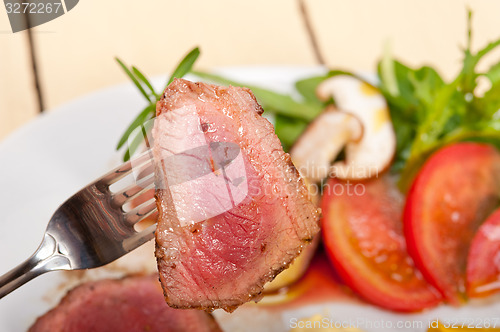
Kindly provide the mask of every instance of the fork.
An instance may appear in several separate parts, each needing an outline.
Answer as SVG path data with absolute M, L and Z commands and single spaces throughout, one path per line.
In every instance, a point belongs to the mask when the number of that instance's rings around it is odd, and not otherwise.
M 125 204 L 154 188 L 154 175 L 152 169 L 152 159 L 150 149 L 136 158 L 123 164 L 87 186 L 72 196 L 55 211 L 48 224 L 41 244 L 32 256 L 20 265 L 0 277 L 0 299 L 27 282 L 40 275 L 50 271 L 61 270 L 73 270 L 95 268 L 109 263 L 131 251 L 153 238 L 156 224 L 152 225 L 141 231 L 135 230 L 134 226 L 140 221 L 148 217 L 156 211 L 156 205 L 153 198 L 127 212 L 124 208 Z M 147 174 L 136 178 L 135 183 L 120 191 L 115 193 L 110 190 L 110 186 L 139 169 Z

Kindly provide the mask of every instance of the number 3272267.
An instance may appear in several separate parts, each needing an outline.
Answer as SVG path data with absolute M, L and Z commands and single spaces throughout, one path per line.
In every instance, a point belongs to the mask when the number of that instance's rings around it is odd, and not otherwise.
M 60 10 L 62 10 L 61 3 L 39 3 L 27 2 L 19 3 L 17 2 L 13 3 L 5 2 L 6 9 L 8 14 L 14 13 L 15 14 L 25 13 L 32 14 L 41 14 L 45 13 L 49 14 L 54 13 L 59 13 Z

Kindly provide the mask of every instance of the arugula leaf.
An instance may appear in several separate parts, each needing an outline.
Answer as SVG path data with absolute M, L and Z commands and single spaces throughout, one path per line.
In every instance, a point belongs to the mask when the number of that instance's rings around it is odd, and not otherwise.
M 416 115 L 415 110 L 419 105 L 419 101 L 415 95 L 415 88 L 410 78 L 412 76 L 414 76 L 414 70 L 410 68 L 398 61 L 391 59 L 390 62 L 393 69 L 387 69 L 386 67 L 389 60 L 382 60 L 378 65 L 378 75 L 380 79 L 380 84 L 379 89 L 386 99 L 388 103 L 392 105 L 392 108 L 398 109 L 401 114 L 397 114 L 408 119 L 412 119 Z
M 316 95 L 316 91 L 319 84 L 325 80 L 332 77 L 340 75 L 345 75 L 354 77 L 370 85 L 373 85 L 369 82 L 368 82 L 361 77 L 351 72 L 346 71 L 342 70 L 331 70 L 324 75 L 315 76 L 299 80 L 295 82 L 295 88 L 307 102 L 320 104 L 323 109 L 329 102 L 324 102 L 320 101 Z
M 497 63 L 490 67 L 490 69 L 485 73 L 481 75 L 484 75 L 489 80 L 492 85 L 493 86 L 498 85 L 496 84 L 500 83 L 500 63 Z
M 500 39 L 492 42 L 487 45 L 482 49 L 478 51 L 475 55 L 472 55 L 470 47 L 471 46 L 472 32 L 472 26 L 471 22 L 472 18 L 472 13 L 470 10 L 468 13 L 468 19 L 467 23 L 468 27 L 467 40 L 467 47 L 464 52 L 464 62 L 461 74 L 463 77 L 462 81 L 461 88 L 464 93 L 474 93 L 474 90 L 477 85 L 477 77 L 481 75 L 475 72 L 475 68 L 481 59 L 490 52 L 499 46 L 500 46 Z M 494 65 L 490 70 L 494 69 Z
M 285 151 L 287 153 L 298 138 L 304 131 L 308 125 L 307 121 L 300 120 L 292 118 L 282 115 L 277 115 L 275 118 L 275 133 L 279 138 Z
M 396 66 L 395 62 L 392 58 L 390 50 L 389 44 L 387 43 L 384 48 L 383 56 L 378 66 L 378 74 L 381 81 L 383 82 L 382 87 L 386 89 L 387 94 L 396 97 L 400 96 L 400 90 L 398 84 L 396 73 Z M 403 68 L 406 69 L 406 67 Z
M 432 68 L 427 66 L 424 66 L 410 73 L 409 79 L 413 86 L 415 98 L 422 103 L 426 107 L 432 107 L 432 101 L 436 96 L 438 92 L 442 89 L 445 83 L 439 74 Z
M 310 102 L 317 103 L 322 103 L 318 99 L 316 95 L 316 90 L 317 86 L 327 78 L 328 78 L 328 75 L 321 75 L 303 79 L 295 82 L 295 88 L 301 95 L 304 99 Z
M 445 82 L 434 68 L 427 66 L 413 68 L 393 58 L 387 48 L 377 67 L 377 72 L 380 80 L 377 86 L 387 101 L 397 140 L 395 159 L 390 171 L 400 174 L 400 187 L 404 190 L 409 186 L 415 174 L 431 153 L 446 144 L 467 140 L 487 142 L 500 147 L 500 62 L 493 65 L 485 72 L 478 72 L 476 68 L 478 63 L 493 50 L 500 46 L 500 39 L 492 42 L 474 54 L 470 48 L 472 36 L 472 15 L 469 10 L 468 17 L 467 45 L 463 52 L 463 64 L 461 70 L 451 82 Z M 217 75 L 196 71 L 191 72 L 202 79 L 226 85 L 245 86 L 251 89 L 265 110 L 275 115 L 275 130 L 285 149 L 289 149 L 311 121 L 332 101 L 322 102 L 316 96 L 316 89 L 321 82 L 330 77 L 337 75 L 350 75 L 367 82 L 355 74 L 342 70 L 332 70 L 325 74 L 302 79 L 295 83 L 295 88 L 302 98 L 298 101 L 291 96 L 262 88 L 233 81 Z M 155 93 L 145 76 L 134 66 L 130 72 L 118 58 L 116 59 L 144 96 L 149 98 L 155 96 L 154 100 L 149 99 L 150 105 L 145 108 L 128 128 L 118 144 L 119 149 L 138 124 L 154 116 L 153 104 L 162 96 Z M 199 49 L 195 48 L 181 61 L 167 82 L 172 82 L 174 77 L 179 77 L 190 71 L 199 54 Z M 480 97 L 475 93 L 480 76 L 488 79 L 492 87 Z M 144 88 L 151 90 L 149 97 Z M 136 136 L 132 142 L 139 140 Z M 131 143 L 133 149 L 136 143 Z
M 479 98 L 476 98 L 472 101 L 473 107 L 481 116 L 489 117 L 494 116 L 496 112 L 500 109 L 500 98 L 497 96 L 500 96 L 500 63 L 496 63 L 490 67 L 488 71 L 480 74 L 482 76 L 489 80 L 491 86 L 489 90 L 484 93 L 483 97 Z
M 397 148 L 395 162 L 391 170 L 400 172 L 400 187 L 404 190 L 408 188 L 415 174 L 429 155 L 443 145 L 466 140 L 479 140 L 497 145 L 500 141 L 499 121 L 494 117 L 499 117 L 500 101 L 500 63 L 494 64 L 487 72 L 478 73 L 476 69 L 478 62 L 491 51 L 500 46 L 500 40 L 492 42 L 474 54 L 470 48 L 472 35 L 471 26 L 471 15 L 469 11 L 468 20 L 467 46 L 464 52 L 463 67 L 454 80 L 448 83 L 444 81 L 435 69 L 426 66 L 414 69 L 392 59 L 386 55 L 379 63 L 380 89 L 388 103 L 397 138 Z M 476 95 L 477 80 L 481 75 L 491 82 L 491 88 L 481 97 Z

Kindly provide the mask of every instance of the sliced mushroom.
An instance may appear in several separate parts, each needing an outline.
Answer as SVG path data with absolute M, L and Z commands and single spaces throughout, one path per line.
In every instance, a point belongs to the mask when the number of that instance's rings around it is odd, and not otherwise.
M 332 162 L 348 142 L 355 142 L 363 138 L 363 127 L 360 121 L 355 115 L 337 110 L 331 105 L 317 117 L 307 128 L 305 132 L 301 135 L 292 148 L 290 152 L 293 162 L 299 172 L 310 184 L 314 184 L 320 181 L 329 175 Z
M 333 97 L 339 110 L 331 106 L 324 110 L 307 128 L 292 147 L 290 154 L 294 164 L 306 181 L 313 201 L 317 201 L 319 197 L 319 188 L 317 183 L 333 172 L 338 177 L 344 179 L 361 179 L 375 176 L 389 165 L 394 155 L 396 141 L 385 100 L 376 89 L 354 78 L 347 76 L 338 76 L 329 79 L 320 84 L 317 91 L 319 98 L 326 101 Z M 303 275 L 318 244 L 318 237 L 300 254 L 289 269 L 283 272 L 273 281 L 266 285 L 265 293 L 273 292 L 296 281 Z M 346 160 L 330 165 L 345 147 Z
M 319 204 L 320 192 L 319 187 L 317 183 L 329 174 L 331 163 L 348 141 L 355 141 L 361 138 L 363 130 L 361 123 L 354 115 L 338 111 L 331 105 L 324 111 L 308 126 L 306 130 L 298 139 L 290 152 L 294 165 L 298 169 L 305 181 L 308 188 L 311 200 L 316 204 Z M 290 285 L 297 281 L 305 272 L 318 246 L 320 237 L 316 236 L 311 243 L 306 246 L 302 252 L 294 261 L 288 269 L 282 272 L 271 282 L 266 285 L 264 291 L 266 294 L 273 293 L 282 288 Z M 282 297 L 267 296 L 262 302 L 274 301 Z
M 354 77 L 345 75 L 340 75 L 324 80 L 317 88 L 317 96 L 322 100 L 328 100 L 333 98 L 338 109 L 354 114 L 361 121 L 364 130 L 361 139 L 356 142 L 351 141 L 346 144 L 345 150 L 346 160 L 335 163 L 332 167 L 332 171 L 337 178 L 359 180 L 374 177 L 387 168 L 390 164 L 394 156 L 396 147 L 396 138 L 385 99 L 377 89 Z

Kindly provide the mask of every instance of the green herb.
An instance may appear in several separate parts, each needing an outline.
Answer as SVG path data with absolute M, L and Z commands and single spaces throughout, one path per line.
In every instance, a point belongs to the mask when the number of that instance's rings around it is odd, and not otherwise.
M 464 52 L 463 67 L 452 82 L 445 82 L 436 70 L 428 66 L 412 68 L 392 58 L 387 47 L 384 51 L 384 55 L 377 67 L 379 82 L 377 86 L 387 101 L 396 135 L 397 142 L 395 159 L 390 171 L 400 175 L 400 187 L 405 191 L 418 170 L 430 154 L 444 145 L 461 141 L 477 141 L 486 142 L 500 146 L 500 62 L 493 65 L 485 72 L 478 72 L 476 68 L 480 60 L 500 45 L 500 40 L 493 42 L 473 55 L 470 47 L 472 35 L 471 24 L 472 13 L 468 12 L 467 46 Z M 317 86 L 326 79 L 338 75 L 350 75 L 364 80 L 353 73 L 341 70 L 333 70 L 323 75 L 306 78 L 296 82 L 295 87 L 300 99 L 256 86 L 244 84 L 213 74 L 197 71 L 191 72 L 202 79 L 225 85 L 244 86 L 250 88 L 266 112 L 273 114 L 275 119 L 275 130 L 285 149 L 289 149 L 311 121 L 333 100 L 325 102 L 319 100 L 316 95 Z M 141 131 L 133 131 L 136 127 L 154 117 L 154 105 L 161 95 L 156 93 L 144 75 L 134 66 L 131 71 L 117 59 L 120 65 L 145 97 L 149 103 L 128 128 L 118 144 L 118 149 L 126 142 L 129 136 Z M 189 72 L 199 55 L 199 49 L 194 49 L 182 60 L 168 82 Z M 478 78 L 488 79 L 492 87 L 481 96 L 476 91 Z M 138 139 L 132 136 L 131 144 L 132 148 L 136 147 Z M 129 157 L 133 151 L 127 151 L 125 158 Z
M 274 114 L 275 131 L 282 144 L 283 148 L 288 151 L 295 141 L 305 129 L 308 123 L 314 119 L 324 108 L 326 104 L 316 99 L 315 92 L 316 87 L 326 76 L 313 77 L 297 82 L 297 91 L 302 95 L 302 100 L 295 100 L 292 96 L 231 80 L 217 75 L 199 71 L 192 71 L 193 74 L 205 80 L 224 85 L 241 86 L 251 89 L 260 104 L 265 110 L 267 114 Z
M 277 115 L 275 118 L 275 131 L 280 140 L 285 151 L 289 151 L 289 150 L 298 138 L 303 132 L 306 128 L 309 122 L 298 119 L 289 117 L 282 115 Z
M 175 78 L 180 78 L 184 76 L 191 71 L 191 70 L 193 66 L 200 54 L 199 48 L 197 47 L 196 47 L 188 53 L 178 65 L 170 77 L 166 85 L 168 86 Z
M 140 70 L 133 66 L 132 67 L 132 71 L 138 79 L 146 85 L 150 91 L 152 96 L 156 99 L 160 98 L 159 97 L 158 95 L 151 84 L 145 76 Z
M 484 73 L 477 72 L 476 67 L 479 61 L 491 51 L 500 45 L 500 40 L 491 43 L 473 55 L 471 48 L 471 14 L 469 11 L 468 20 L 467 47 L 464 51 L 464 57 L 462 69 L 454 80 L 448 83 L 443 80 L 436 70 L 426 66 L 415 69 L 409 67 L 385 54 L 378 67 L 380 82 L 379 88 L 387 101 L 397 138 L 396 158 L 392 168 L 393 172 L 400 172 L 400 186 L 403 190 L 407 189 L 417 171 L 431 153 L 446 144 L 467 140 L 477 140 L 498 145 L 500 141 L 499 122 L 497 112 L 500 108 L 500 62 L 494 65 Z M 490 81 L 491 87 L 483 96 L 479 96 L 476 91 L 478 77 L 484 77 Z
M 155 108 L 155 104 L 151 104 L 147 106 L 141 111 L 141 112 L 128 127 L 120 139 L 118 143 L 116 148 L 117 150 L 119 149 L 126 143 L 128 139 L 135 129 L 142 125 L 148 120 L 152 118 L 152 114 L 154 114 Z
M 310 122 L 318 116 L 331 101 L 325 102 L 319 100 L 316 96 L 316 89 L 319 84 L 327 78 L 339 75 L 351 75 L 361 79 L 357 75 L 344 71 L 338 70 L 334 70 L 323 75 L 311 77 L 300 80 L 295 83 L 295 87 L 301 98 L 300 100 L 294 99 L 292 96 L 255 86 L 231 80 L 214 74 L 198 71 L 192 71 L 193 74 L 205 80 L 219 84 L 248 87 L 253 92 L 261 106 L 265 109 L 266 113 L 275 115 L 275 131 L 283 146 L 286 152 L 292 146 L 295 141 L 302 133 Z
M 129 78 L 131 79 L 134 84 L 145 98 L 146 98 L 147 101 L 150 101 L 150 97 L 145 91 L 142 85 L 137 79 L 136 77 L 127 67 L 119 58 L 115 58 L 115 59 L 124 71 Z
M 129 143 L 127 149 L 124 154 L 123 160 L 127 162 L 130 158 L 145 139 L 148 130 L 144 130 L 144 124 L 155 117 L 156 104 L 160 99 L 162 94 L 155 91 L 152 85 L 145 75 L 137 68 L 132 65 L 130 69 L 118 58 L 115 59 L 126 74 L 129 77 L 140 92 L 146 99 L 148 104 L 130 124 L 120 139 L 117 145 L 117 150 L 123 147 L 127 141 Z M 199 48 L 197 46 L 187 54 L 180 62 L 169 78 L 167 85 L 171 83 L 176 78 L 180 78 L 189 72 L 200 54 Z M 141 131 L 135 129 L 141 128 Z
M 333 100 L 323 102 L 318 99 L 316 92 L 318 85 L 326 79 L 338 75 L 350 75 L 362 79 L 349 72 L 338 70 L 333 70 L 323 75 L 315 76 L 299 80 L 295 82 L 295 89 L 301 96 L 305 102 L 318 108 L 317 114 L 324 110 L 328 104 L 333 102 Z M 275 118 L 275 130 L 277 135 L 280 139 L 285 151 L 288 151 L 302 133 L 303 133 L 307 126 L 313 119 L 292 117 L 287 115 L 277 114 Z
M 131 136 L 129 136 L 133 139 L 129 140 L 129 144 L 128 148 L 125 153 L 124 157 L 124 161 L 130 160 L 131 157 L 135 152 L 147 136 L 147 133 L 143 126 L 136 128 L 136 129 L 135 135 Z
M 261 106 L 268 112 L 274 114 L 283 115 L 292 118 L 306 121 L 310 121 L 316 117 L 322 110 L 322 104 L 316 100 L 311 102 L 312 101 L 305 100 L 301 102 L 296 100 L 289 95 L 283 94 L 270 90 L 255 86 L 234 81 L 214 74 L 198 71 L 192 71 L 193 74 L 205 80 L 225 85 L 241 86 L 249 88 L 253 92 Z
M 310 122 L 316 118 L 331 101 L 325 103 L 319 100 L 316 96 L 316 89 L 319 84 L 327 78 L 338 75 L 350 75 L 360 78 L 349 72 L 338 70 L 334 70 L 323 75 L 307 78 L 296 82 L 295 87 L 301 98 L 296 99 L 289 95 L 280 93 L 260 87 L 239 82 L 211 73 L 200 71 L 192 71 L 190 72 L 203 80 L 219 84 L 245 87 L 250 89 L 256 97 L 261 106 L 265 109 L 266 113 L 274 115 L 275 131 L 286 152 L 292 146 L 295 141 L 302 133 Z
M 303 79 L 295 82 L 295 86 L 296 90 L 300 93 L 303 98 L 308 101 L 314 103 L 320 103 L 316 95 L 316 90 L 318 85 L 328 77 L 328 75 L 321 75 Z

